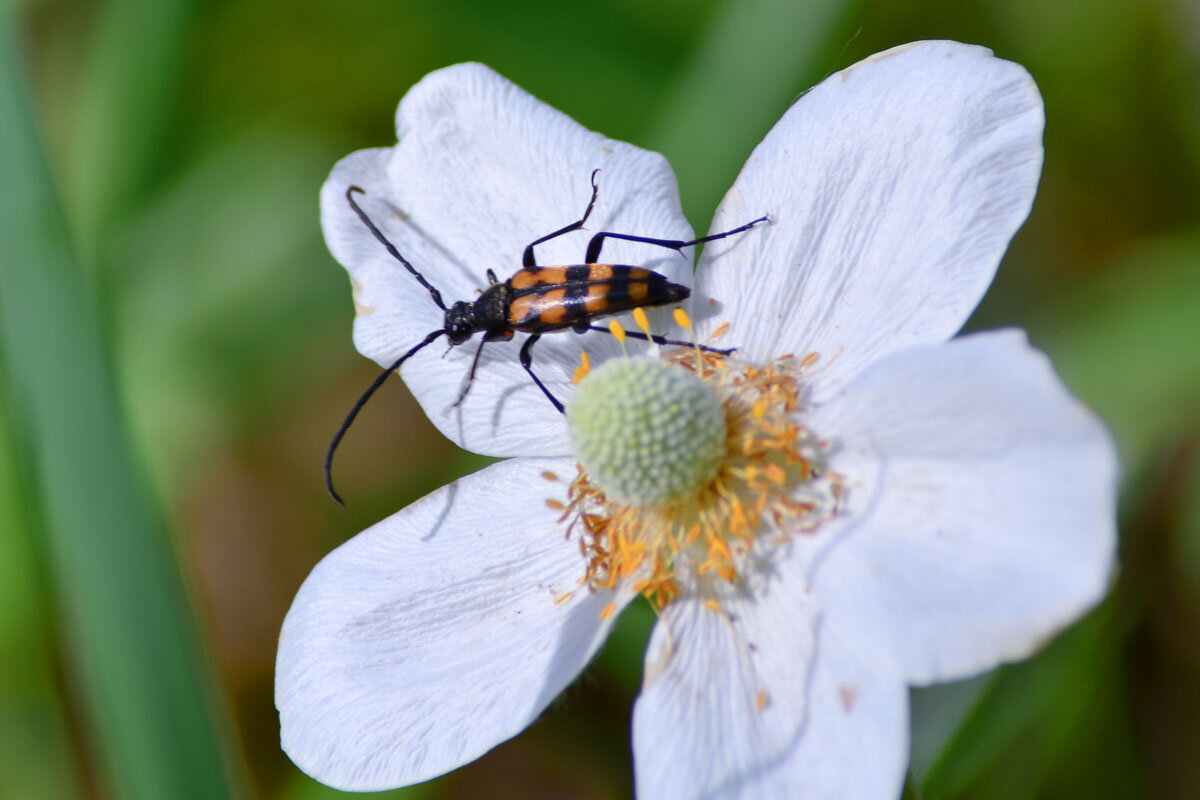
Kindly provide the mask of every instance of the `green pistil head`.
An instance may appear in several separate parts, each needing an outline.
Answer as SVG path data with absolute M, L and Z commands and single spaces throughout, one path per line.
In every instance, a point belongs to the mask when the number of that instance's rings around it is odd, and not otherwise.
M 690 371 L 652 358 L 613 358 L 591 372 L 579 383 L 566 413 L 575 454 L 590 478 L 609 498 L 639 506 L 661 506 L 685 498 L 709 482 L 715 476 L 725 453 L 726 421 L 720 400 L 709 385 Z

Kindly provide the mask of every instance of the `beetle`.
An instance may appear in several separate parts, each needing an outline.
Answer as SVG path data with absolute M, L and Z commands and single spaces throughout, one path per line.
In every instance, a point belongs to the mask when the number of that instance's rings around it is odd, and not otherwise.
M 489 285 L 474 302 L 458 301 L 447 307 L 439 292 L 412 266 L 355 201 L 354 194 L 367 194 L 361 187 L 350 185 L 344 193 L 348 204 L 382 246 L 429 292 L 433 301 L 444 313 L 443 327 L 432 332 L 388 366 L 356 401 L 329 445 L 323 466 L 326 490 L 338 503 L 345 503 L 333 488 L 331 474 L 333 453 L 363 406 L 390 374 L 420 350 L 444 335 L 452 347 L 464 344 L 477 333 L 484 334 L 469 370 L 465 387 L 454 405 L 461 404 L 470 387 L 485 343 L 511 340 L 516 332 L 529 333 L 519 352 L 519 362 L 557 411 L 563 413 L 564 407 L 532 370 L 532 347 L 544 333 L 564 330 L 609 332 L 609 328 L 592 324 L 595 319 L 627 312 L 640 307 L 656 307 L 684 301 L 691 290 L 652 270 L 637 266 L 597 263 L 605 239 L 617 239 L 657 246 L 681 252 L 683 248 L 739 234 L 769 219 L 764 216 L 733 229 L 687 241 L 660 239 L 607 231 L 598 232 L 590 239 L 582 265 L 537 266 L 533 248 L 584 226 L 598 199 L 597 169 L 591 173 L 592 196 L 581 218 L 528 244 L 524 250 L 521 269 L 501 283 L 490 267 L 486 273 Z M 688 346 L 692 343 L 627 331 L 626 336 L 663 345 Z M 733 352 L 699 345 L 702 349 L 725 354 Z

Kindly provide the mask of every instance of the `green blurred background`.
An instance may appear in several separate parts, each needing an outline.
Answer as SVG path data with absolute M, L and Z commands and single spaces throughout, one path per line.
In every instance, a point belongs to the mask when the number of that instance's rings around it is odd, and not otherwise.
M 685 209 L 699 231 L 757 140 L 805 87 L 869 54 L 912 39 L 949 38 L 984 44 L 1032 71 L 1047 101 L 1046 164 L 1038 200 L 971 327 L 1021 325 L 1052 357 L 1070 387 L 1110 423 L 1122 452 L 1122 567 L 1107 603 L 1029 662 L 914 696 L 912 797 L 1200 797 L 1200 9 L 1194 0 L 993 0 L 989 3 L 633 0 L 570 4 L 543 0 L 383 2 L 299 0 L 49 0 L 4 3 L 0 28 L 0 752 L 0 798 L 333 797 L 281 755 L 271 692 L 276 635 L 295 588 L 324 553 L 365 526 L 484 461 L 444 442 L 397 380 L 365 412 L 338 457 L 347 510 L 322 493 L 319 464 L 330 435 L 377 368 L 352 350 L 348 280 L 323 247 L 317 216 L 317 189 L 335 160 L 355 149 L 393 142 L 392 115 L 400 95 L 430 69 L 479 59 L 592 129 L 666 153 L 678 173 Z M 621 798 L 630 795 L 629 715 L 651 612 L 635 607 L 588 673 L 526 733 L 452 775 L 393 796 Z

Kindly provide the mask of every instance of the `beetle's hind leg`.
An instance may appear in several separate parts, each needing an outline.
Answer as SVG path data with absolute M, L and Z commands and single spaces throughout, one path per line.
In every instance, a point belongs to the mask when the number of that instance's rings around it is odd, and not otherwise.
M 596 175 L 600 170 L 595 168 L 591 175 L 592 194 L 589 202 L 582 217 L 578 220 L 532 242 L 525 248 L 523 256 L 523 267 L 527 268 L 536 266 L 533 248 L 538 245 L 565 234 L 582 228 L 595 207 L 598 195 L 598 186 L 596 182 Z
M 685 341 L 669 339 L 658 335 L 650 335 L 638 332 L 626 330 L 625 334 L 627 337 L 643 341 L 652 341 L 661 346 L 697 347 L 703 351 L 728 356 L 735 352 L 736 348 L 721 349 Z M 586 330 L 598 331 L 611 334 L 610 328 L 592 325 Z
M 674 240 L 660 239 L 606 231 L 596 233 L 590 241 L 585 256 L 585 263 L 589 264 L 598 263 L 599 256 L 605 239 L 610 238 L 653 245 L 674 250 L 678 253 L 682 248 L 725 238 L 745 231 L 763 222 L 769 222 L 769 217 L 764 216 L 731 230 L 690 240 Z
M 564 413 L 564 406 L 548 389 L 532 370 L 532 346 L 540 339 L 541 333 L 531 333 L 520 349 L 520 363 L 533 380 L 554 406 L 559 413 Z

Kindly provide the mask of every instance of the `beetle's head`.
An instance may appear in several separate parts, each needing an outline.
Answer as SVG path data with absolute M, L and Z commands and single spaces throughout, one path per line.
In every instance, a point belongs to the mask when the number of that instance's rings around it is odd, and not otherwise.
M 444 328 L 451 345 L 458 345 L 467 341 L 476 331 L 472 315 L 472 304 L 465 301 L 458 301 L 445 311 Z

